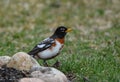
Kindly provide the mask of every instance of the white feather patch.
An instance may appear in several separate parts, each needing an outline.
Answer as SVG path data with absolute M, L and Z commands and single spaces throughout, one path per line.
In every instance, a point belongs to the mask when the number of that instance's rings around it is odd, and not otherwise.
M 40 44 L 42 45 L 37 45 L 37 47 L 42 48 L 46 45 L 44 44 Z
M 38 54 L 40 58 L 45 59 L 50 58 L 57 55 L 58 52 L 59 54 L 59 51 L 62 46 L 58 41 L 54 41 L 56 42 L 56 46 L 51 49 L 52 50 L 47 49 L 39 53 Z M 51 51 L 52 51 L 52 52 L 51 53 Z

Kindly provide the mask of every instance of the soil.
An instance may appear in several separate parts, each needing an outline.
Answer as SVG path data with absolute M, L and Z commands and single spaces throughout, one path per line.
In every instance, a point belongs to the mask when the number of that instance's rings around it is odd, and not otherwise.
M 24 71 L 22 71 L 12 68 L 6 67 L 5 65 L 1 67 L 0 68 L 0 82 L 18 82 L 19 79 L 25 77 L 30 77 L 28 72 Z
M 68 77 L 69 82 L 74 82 L 74 81 L 76 78 L 75 74 L 71 72 L 67 72 L 69 73 L 66 73 L 67 79 Z

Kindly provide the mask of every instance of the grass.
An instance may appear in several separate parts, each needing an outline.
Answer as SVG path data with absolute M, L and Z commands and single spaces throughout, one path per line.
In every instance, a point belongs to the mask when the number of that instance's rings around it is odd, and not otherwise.
M 62 65 L 59 69 L 60 70 L 65 73 L 73 73 L 76 77 L 73 82 L 87 82 L 86 78 L 87 79 L 91 82 L 120 82 L 120 10 L 120 6 L 119 8 L 120 2 L 117 0 L 93 0 L 89 1 L 85 0 L 75 0 L 71 1 L 67 0 L 61 0 L 58 5 L 57 0 L 48 1 L 42 0 L 8 0 L 2 0 L 0 4 L 1 9 L 0 10 L 0 55 L 7 55 L 11 56 L 16 53 L 20 51 L 28 52 L 35 45 L 45 38 L 52 34 L 57 26 L 62 25 L 69 26 L 73 28 L 73 31 L 66 36 L 66 42 L 64 48 L 59 56 L 54 59 L 48 61 L 49 64 L 52 64 L 57 60 L 61 61 Z M 40 59 L 40 64 L 42 63 Z

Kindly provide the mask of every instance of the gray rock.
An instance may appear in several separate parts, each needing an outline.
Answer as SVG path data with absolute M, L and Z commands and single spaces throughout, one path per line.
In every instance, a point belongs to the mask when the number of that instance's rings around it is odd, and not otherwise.
M 8 62 L 7 67 L 12 67 L 19 70 L 24 70 L 29 71 L 31 68 L 36 67 L 40 67 L 40 66 L 36 60 L 26 53 L 22 52 L 19 52 L 17 53 L 11 57 L 10 61 Z
M 19 82 L 46 82 L 42 80 L 37 78 L 22 78 L 22 80 L 21 78 Z
M 45 81 L 46 82 L 68 82 L 67 78 L 63 73 L 56 69 L 51 67 L 40 67 L 38 71 L 38 68 L 37 71 L 32 72 L 31 75 L 32 77 L 41 79 Z
M 51 67 L 46 67 L 40 66 L 38 62 L 33 58 L 29 55 L 23 52 L 19 52 L 12 56 L 11 58 L 7 64 L 7 67 L 11 67 L 16 69 L 21 70 L 31 71 L 31 76 L 34 78 L 24 78 L 19 81 L 22 82 L 68 82 L 67 78 L 63 73 L 56 69 Z
M 6 56 L 0 56 L 0 67 L 3 65 L 7 64 L 11 58 L 12 57 Z

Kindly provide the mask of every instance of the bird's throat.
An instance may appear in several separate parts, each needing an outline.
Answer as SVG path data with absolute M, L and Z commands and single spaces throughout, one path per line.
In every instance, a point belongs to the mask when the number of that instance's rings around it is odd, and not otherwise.
M 64 44 L 64 38 L 57 38 L 56 40 L 62 44 Z

